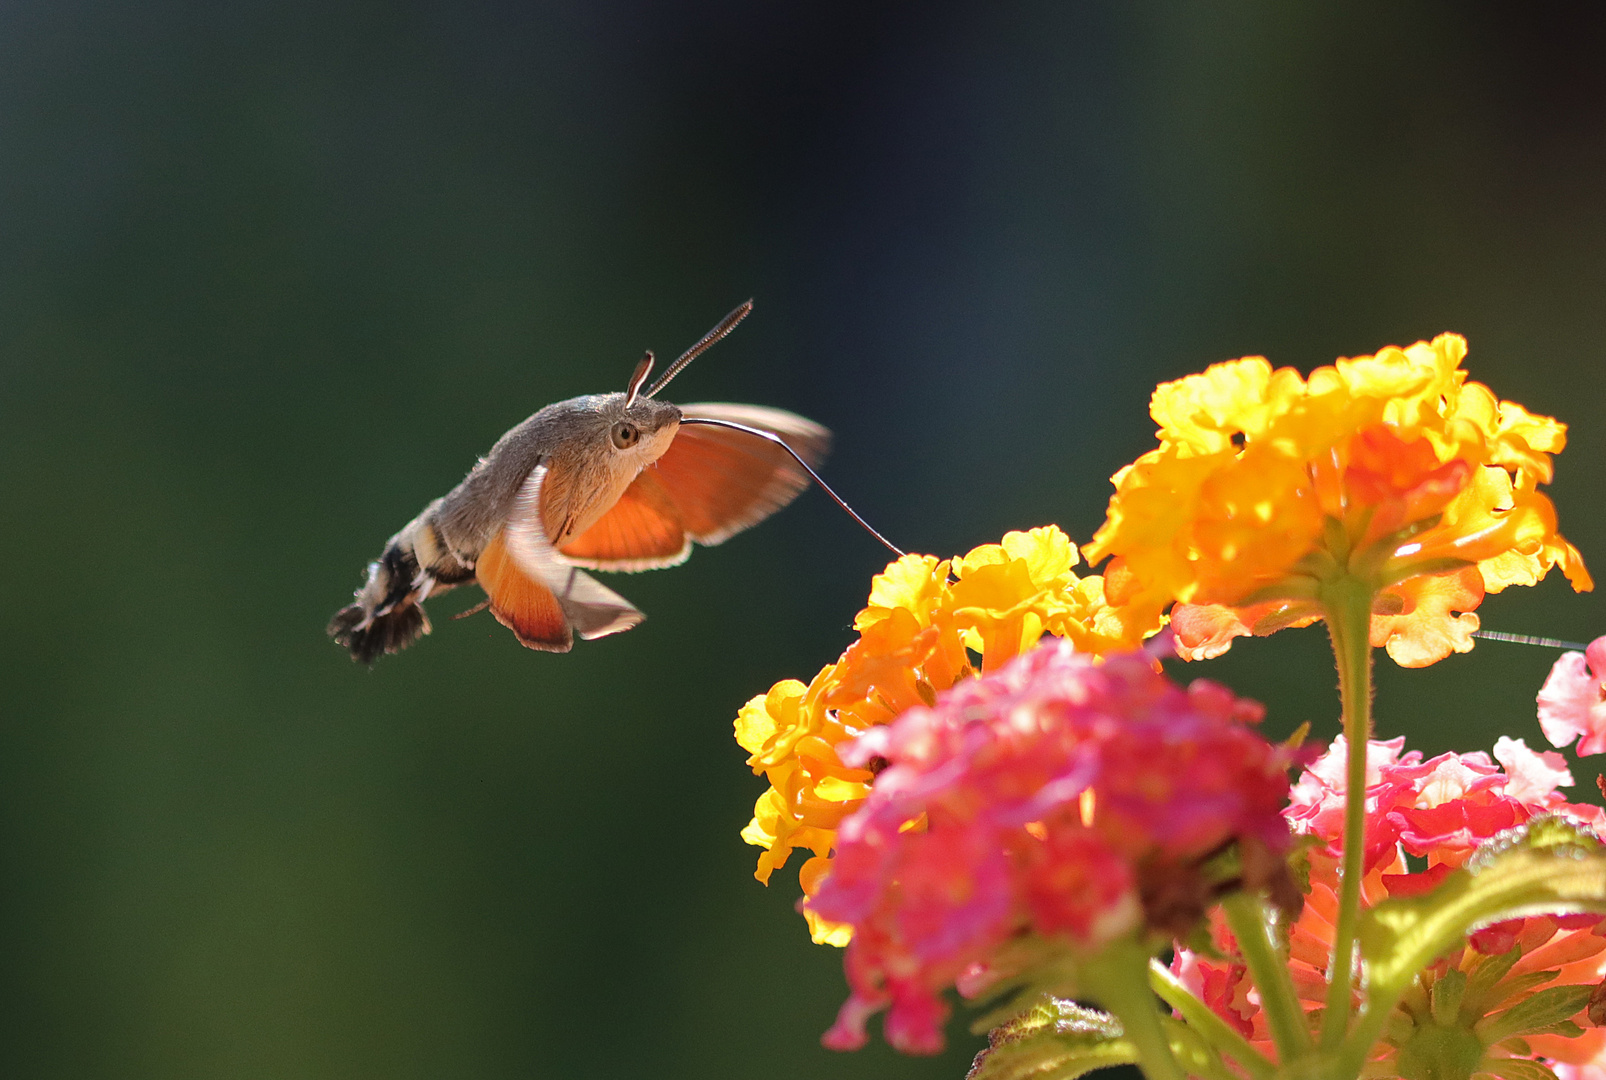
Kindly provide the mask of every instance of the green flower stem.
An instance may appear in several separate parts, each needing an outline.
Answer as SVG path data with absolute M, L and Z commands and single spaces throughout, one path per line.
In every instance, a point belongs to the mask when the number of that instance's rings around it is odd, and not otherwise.
M 1081 970 L 1087 989 L 1097 1002 L 1120 1021 L 1125 1037 L 1135 1046 L 1140 1057 L 1140 1066 L 1149 1080 L 1187 1080 L 1187 1075 L 1174 1056 L 1159 1005 L 1148 982 L 1149 954 L 1135 939 L 1123 938 L 1112 943 L 1096 955 L 1083 961 Z
M 1307 1022 L 1290 977 L 1286 959 L 1275 937 L 1275 929 L 1265 904 L 1258 896 L 1236 891 L 1223 899 L 1222 908 L 1259 995 L 1280 1061 L 1286 1064 L 1307 1054 L 1312 1044 Z
M 1334 948 L 1328 971 L 1329 983 L 1320 1044 L 1327 1051 L 1343 1043 L 1353 1008 L 1356 940 L 1361 911 L 1360 883 L 1364 873 L 1365 833 L 1365 797 L 1367 752 L 1371 731 L 1371 648 L 1369 637 L 1374 590 L 1370 583 L 1344 576 L 1324 583 L 1322 594 L 1325 620 L 1330 634 L 1339 675 L 1344 733 L 1347 741 L 1346 786 L 1342 872 Z
M 1214 1050 L 1238 1065 L 1254 1080 L 1271 1080 L 1276 1071 L 1275 1066 L 1224 1020 L 1195 996 L 1165 967 L 1156 960 L 1149 961 L 1149 987 L 1177 1011 L 1188 1026 Z

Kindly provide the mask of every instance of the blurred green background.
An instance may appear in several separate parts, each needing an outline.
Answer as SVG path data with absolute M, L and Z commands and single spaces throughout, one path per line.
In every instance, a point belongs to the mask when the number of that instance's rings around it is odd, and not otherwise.
M 390 532 L 455 482 L 503 430 L 552 399 L 619 388 L 644 347 L 673 355 L 749 295 L 756 315 L 678 380 L 673 400 L 728 399 L 794 408 L 837 431 L 828 477 L 898 544 L 946 555 L 1051 520 L 1084 542 L 1101 519 L 1111 472 L 1152 444 L 1152 384 L 1249 352 L 1303 368 L 1455 328 L 1471 338 L 1470 371 L 1503 395 L 1575 425 L 1553 489 L 1567 535 L 1605 570 L 1606 10 L 1597 5 L 730 3 L 14 0 L 0 9 L 0 746 L 0 1073 L 35 1078 L 960 1077 L 978 1042 L 957 1023 L 943 1059 L 824 1052 L 816 1042 L 845 993 L 838 952 L 807 943 L 791 867 L 762 889 L 738 834 L 764 784 L 747 773 L 729 723 L 745 698 L 836 657 L 883 554 L 819 495 L 677 570 L 609 581 L 651 615 L 640 629 L 554 657 L 525 651 L 487 616 L 447 621 L 468 599 L 437 602 L 435 635 L 369 671 L 354 666 L 322 633 Z M 1380 729 L 1430 751 L 1539 736 L 1531 701 L 1555 654 L 1491 642 L 1422 672 L 1380 666 Z M 1328 738 L 1337 712 L 1323 635 L 1315 629 L 1244 644 L 1203 671 L 1267 701 L 1274 734 L 1309 719 Z M 1606 604 L 1556 581 L 1489 599 L 1486 627 L 1584 640 L 1606 630 Z

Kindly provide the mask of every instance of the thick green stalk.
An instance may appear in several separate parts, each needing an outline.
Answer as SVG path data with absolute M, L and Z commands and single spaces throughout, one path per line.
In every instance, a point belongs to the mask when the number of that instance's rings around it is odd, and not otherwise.
M 1259 995 L 1280 1061 L 1285 1065 L 1305 1055 L 1312 1046 L 1306 1019 L 1290 977 L 1286 959 L 1278 945 L 1266 906 L 1259 897 L 1243 892 L 1228 895 L 1222 902 L 1222 908 Z
M 1344 731 L 1347 747 L 1344 831 L 1339 906 L 1321 1037 L 1321 1048 L 1329 1051 L 1341 1044 L 1347 1031 L 1353 1007 L 1356 938 L 1361 911 L 1360 885 L 1364 873 L 1366 764 L 1371 728 L 1371 647 L 1369 638 L 1373 590 L 1369 583 L 1345 576 L 1325 583 L 1322 597 L 1339 676 Z
M 1140 1066 L 1148 1080 L 1187 1080 L 1187 1075 L 1174 1056 L 1162 1019 L 1160 1005 L 1148 983 L 1149 955 L 1137 941 L 1119 938 L 1093 957 L 1083 962 L 1081 970 L 1087 989 L 1097 1002 L 1120 1021 L 1125 1036 L 1136 1048 L 1140 1056 Z
M 1197 997 L 1165 967 L 1156 960 L 1149 962 L 1149 987 L 1179 1013 L 1183 1021 L 1217 1053 L 1241 1067 L 1254 1080 L 1272 1080 L 1277 1068 L 1241 1035 Z

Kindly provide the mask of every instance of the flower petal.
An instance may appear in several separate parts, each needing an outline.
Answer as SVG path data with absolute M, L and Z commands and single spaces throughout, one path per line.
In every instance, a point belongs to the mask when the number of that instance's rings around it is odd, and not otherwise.
M 1606 671 L 1606 636 L 1592 642 L 1587 653 L 1565 652 L 1555 663 L 1537 698 L 1538 718 L 1542 729 L 1552 745 L 1562 749 L 1578 738 L 1577 753 L 1582 756 L 1606 752 L 1606 684 L 1601 677 Z

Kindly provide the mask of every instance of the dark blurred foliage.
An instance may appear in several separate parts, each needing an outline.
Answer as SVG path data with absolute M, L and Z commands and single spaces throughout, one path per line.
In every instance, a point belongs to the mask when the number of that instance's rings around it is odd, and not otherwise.
M 1303 368 L 1455 328 L 1471 338 L 1470 371 L 1505 396 L 1575 425 L 1553 489 L 1566 533 L 1605 570 L 1606 15 L 1598 5 L 1338 4 L 750 4 L 27 0 L 0 5 L 0 626 L 0 1061 L 7 1076 L 74 1078 L 692 1076 L 959 1077 L 978 1043 L 956 1022 L 946 1058 L 829 1054 L 816 1044 L 844 993 L 839 953 L 806 941 L 791 867 L 762 889 L 738 834 L 759 791 L 729 733 L 742 700 L 836 656 L 883 554 L 819 495 L 678 570 L 612 581 L 652 616 L 640 629 L 557 657 L 526 652 L 486 616 L 447 621 L 468 599 L 440 600 L 434 636 L 365 672 L 322 636 L 389 532 L 454 482 L 502 430 L 551 399 L 620 388 L 642 348 L 673 354 L 750 294 L 755 316 L 679 380 L 672 400 L 725 399 L 788 406 L 836 429 L 829 477 L 899 544 L 944 555 L 1049 520 L 1085 541 L 1101 518 L 1111 472 L 1152 444 L 1152 384 L 1249 352 Z M 1492 642 L 1422 672 L 1380 663 L 1379 728 L 1429 750 L 1486 747 L 1503 731 L 1538 741 L 1531 700 L 1555 654 Z M 1323 634 L 1316 628 L 1244 644 L 1201 670 L 1267 702 L 1274 734 L 1307 720 L 1330 738 L 1337 710 Z M 1485 626 L 1582 640 L 1606 630 L 1606 605 L 1553 582 L 1489 599 Z

